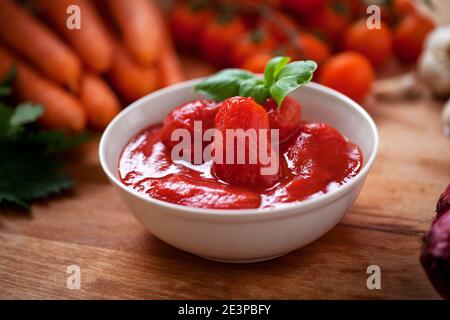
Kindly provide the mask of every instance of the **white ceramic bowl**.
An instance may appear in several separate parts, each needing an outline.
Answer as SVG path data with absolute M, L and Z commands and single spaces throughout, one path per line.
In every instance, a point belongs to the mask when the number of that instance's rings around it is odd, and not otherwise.
M 376 157 L 379 141 L 377 129 L 375 123 L 363 108 L 347 97 L 322 85 L 312 83 L 293 92 L 291 96 L 302 103 L 302 117 L 308 121 L 318 121 L 328 123 L 361 148 L 364 158 L 364 164 L 361 170 L 352 180 L 335 190 L 313 199 L 290 204 L 281 208 L 271 209 L 218 210 L 193 208 L 170 203 L 151 198 L 123 185 L 118 176 L 118 163 L 121 152 L 130 139 L 147 126 L 161 122 L 168 112 L 179 104 L 202 97 L 193 93 L 193 88 L 199 80 L 191 80 L 153 93 L 133 103 L 119 114 L 109 125 L 102 136 L 99 153 L 101 165 L 106 174 L 134 215 L 154 235 L 164 241 L 182 250 L 210 259 L 226 262 L 253 262 L 272 259 L 304 246 L 319 238 L 336 225 L 350 208 L 357 196 Z

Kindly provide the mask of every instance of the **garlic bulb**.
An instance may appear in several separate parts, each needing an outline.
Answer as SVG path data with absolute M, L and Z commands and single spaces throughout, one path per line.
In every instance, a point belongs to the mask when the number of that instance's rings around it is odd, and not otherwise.
M 409 72 L 404 74 L 381 80 L 377 80 L 373 86 L 373 92 L 376 97 L 380 99 L 393 101 L 397 100 L 406 99 L 418 98 L 423 92 L 422 88 L 419 84 L 416 77 L 415 73 Z
M 450 96 L 450 26 L 446 26 L 440 27 L 431 32 L 426 41 L 424 50 L 419 60 L 418 67 L 418 73 L 421 80 L 430 87 L 433 92 L 437 95 L 445 97 Z

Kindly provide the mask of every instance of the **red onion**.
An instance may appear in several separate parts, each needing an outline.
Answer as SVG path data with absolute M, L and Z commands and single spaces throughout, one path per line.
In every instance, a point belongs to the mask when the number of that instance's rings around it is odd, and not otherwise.
M 425 239 L 426 242 L 421 255 L 420 259 L 430 281 L 443 298 L 450 300 L 450 184 L 449 184 L 443 194 L 441 194 L 436 207 L 436 217 L 432 224 L 431 228 Z

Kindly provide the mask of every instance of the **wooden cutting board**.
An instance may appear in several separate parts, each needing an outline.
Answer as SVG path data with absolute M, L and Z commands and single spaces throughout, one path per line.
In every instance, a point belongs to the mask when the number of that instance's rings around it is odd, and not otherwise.
M 272 261 L 246 265 L 235 265 L 212 262 L 180 251 L 155 238 L 135 220 L 106 179 L 99 165 L 97 155 L 98 141 L 89 142 L 70 163 L 68 170 L 77 183 L 76 188 L 68 194 L 36 203 L 30 215 L 11 209 L 0 209 L 0 299 L 69 299 L 76 298 L 115 299 L 119 298 L 158 299 L 164 298 L 193 299 L 293 299 L 316 298 L 392 299 L 439 298 L 427 278 L 419 263 L 422 240 L 432 221 L 437 198 L 450 181 L 450 139 L 443 136 L 440 118 L 443 103 L 426 97 L 413 101 L 385 102 L 370 98 L 364 106 L 377 123 L 380 132 L 381 144 L 377 160 L 356 203 L 339 225 L 313 244 Z M 365 271 L 369 265 L 378 265 L 381 270 L 381 290 L 369 290 L 366 285 L 368 275 Z M 79 265 L 81 272 L 81 289 L 73 290 L 66 288 L 69 265 Z M 195 60 L 186 59 L 190 78 L 207 74 L 213 70 Z M 441 0 L 437 4 L 444 18 L 448 3 Z

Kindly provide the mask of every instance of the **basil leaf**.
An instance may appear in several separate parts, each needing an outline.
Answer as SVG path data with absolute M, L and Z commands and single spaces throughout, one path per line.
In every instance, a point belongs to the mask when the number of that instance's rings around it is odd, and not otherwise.
M 279 72 L 278 76 L 274 84 L 270 88 L 270 94 L 277 103 L 278 107 L 280 107 L 285 97 L 294 90 L 301 86 L 306 84 L 311 81 L 313 74 L 317 67 L 317 64 L 313 61 L 297 61 L 288 64 L 283 67 Z
M 267 85 L 271 86 L 277 77 L 281 69 L 291 60 L 290 57 L 284 57 L 278 56 L 280 57 L 275 57 L 270 60 L 267 64 L 264 71 L 264 80 Z
M 250 72 L 239 69 L 225 69 L 199 83 L 196 86 L 193 91 L 204 94 L 213 99 L 221 101 L 239 94 L 239 90 L 241 82 L 248 79 L 256 78 L 256 76 Z
M 221 101 L 234 96 L 252 97 L 257 102 L 261 104 L 270 96 L 275 100 L 280 108 L 285 97 L 291 92 L 297 88 L 309 82 L 312 78 L 313 72 L 317 69 L 317 64 L 313 61 L 298 61 L 290 63 L 290 57 L 275 57 L 267 63 L 264 73 L 264 79 L 261 79 L 254 74 L 244 70 L 238 69 L 225 69 L 199 83 L 194 89 L 195 92 L 201 93 L 206 95 L 210 98 Z
M 256 78 L 248 79 L 241 82 L 238 94 L 240 96 L 247 97 L 251 97 L 257 102 L 261 104 L 269 97 L 269 88 L 265 84 L 263 80 Z

